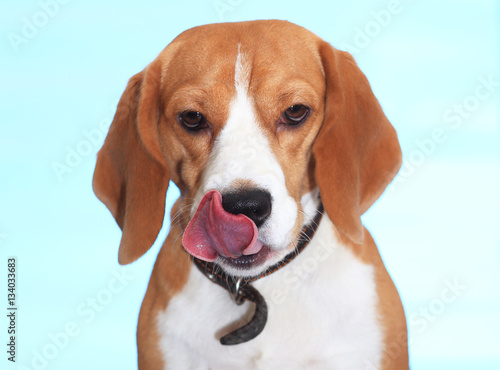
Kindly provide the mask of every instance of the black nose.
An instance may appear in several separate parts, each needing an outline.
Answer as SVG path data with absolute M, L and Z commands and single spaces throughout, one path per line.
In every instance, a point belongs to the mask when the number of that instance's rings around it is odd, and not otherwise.
M 243 214 L 250 218 L 255 223 L 257 227 L 260 227 L 270 215 L 272 205 L 270 192 L 262 190 L 242 190 L 242 191 L 226 193 L 222 195 L 222 207 L 228 212 L 236 215 Z

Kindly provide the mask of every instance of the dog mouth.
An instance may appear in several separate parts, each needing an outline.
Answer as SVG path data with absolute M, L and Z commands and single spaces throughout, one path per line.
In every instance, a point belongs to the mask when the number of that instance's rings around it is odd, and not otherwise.
M 243 214 L 233 214 L 228 212 L 223 208 L 221 195 L 218 191 L 214 190 L 205 194 L 198 207 L 196 212 L 186 227 L 183 234 L 182 243 L 185 250 L 194 257 L 207 262 L 213 262 L 228 270 L 237 271 L 247 274 L 253 271 L 262 269 L 273 257 L 276 253 L 258 238 L 258 228 L 252 220 Z
M 220 265 L 228 266 L 237 269 L 241 269 L 248 270 L 259 267 L 265 264 L 271 254 L 271 250 L 268 246 L 264 246 L 259 252 L 249 255 L 243 255 L 239 257 L 235 258 L 220 255 L 216 262 Z

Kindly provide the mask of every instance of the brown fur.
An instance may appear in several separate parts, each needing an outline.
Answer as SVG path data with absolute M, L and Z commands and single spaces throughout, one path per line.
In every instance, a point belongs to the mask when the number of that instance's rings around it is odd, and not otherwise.
M 208 160 L 214 141 L 228 118 L 230 101 L 235 96 L 234 71 L 238 43 L 251 67 L 249 94 L 253 99 L 258 120 L 285 175 L 288 193 L 300 204 L 301 196 L 319 186 L 325 209 L 340 233 L 339 238 L 361 261 L 374 266 L 379 297 L 379 315 L 384 328 L 386 348 L 397 342 L 401 350 L 397 353 L 384 351 L 383 369 L 408 369 L 405 317 L 397 291 L 384 266 L 371 236 L 362 226 L 360 217 L 380 195 L 399 169 L 401 154 L 396 134 L 385 116 L 366 79 L 349 54 L 337 50 L 308 31 L 291 23 L 279 21 L 257 21 L 203 26 L 182 33 L 142 72 L 132 77 L 121 99 L 107 138 L 98 156 L 93 185 L 97 195 L 108 207 L 123 231 L 119 254 L 119 263 L 126 264 L 134 261 L 147 251 L 155 240 L 163 221 L 166 190 L 170 179 L 180 188 L 181 195 L 172 212 L 173 225 L 157 259 L 140 314 L 137 336 L 140 368 L 149 369 L 162 368 L 155 322 L 158 313 L 185 284 L 191 267 L 188 256 L 183 250 L 180 237 L 189 220 L 187 209 L 200 185 L 202 172 Z M 210 129 L 194 134 L 186 131 L 176 120 L 177 114 L 187 110 L 201 111 L 208 118 Z M 299 127 L 285 127 L 277 123 L 282 112 L 295 103 L 310 106 L 309 118 Z M 303 220 L 300 211 L 296 219 L 297 235 Z

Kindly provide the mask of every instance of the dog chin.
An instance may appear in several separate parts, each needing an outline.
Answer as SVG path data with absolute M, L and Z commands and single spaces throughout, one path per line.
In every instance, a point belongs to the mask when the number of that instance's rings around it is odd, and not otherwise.
M 266 245 L 257 253 L 252 255 L 242 256 L 236 259 L 225 257 L 219 255 L 216 260 L 215 263 L 221 267 L 228 275 L 242 277 L 254 277 L 266 272 L 267 269 L 282 260 L 287 254 L 291 252 L 293 247 L 281 249 L 280 250 L 272 249 Z

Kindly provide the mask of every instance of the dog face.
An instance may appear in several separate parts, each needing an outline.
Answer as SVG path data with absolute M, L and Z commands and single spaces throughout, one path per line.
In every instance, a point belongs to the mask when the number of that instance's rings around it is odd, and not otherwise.
M 277 21 L 251 22 L 209 25 L 188 30 L 175 39 L 145 70 L 132 78 L 120 102 L 106 141 L 99 154 L 94 179 L 94 191 L 112 212 L 123 231 L 119 257 L 120 263 L 129 263 L 141 256 L 153 243 L 162 224 L 165 198 L 169 180 L 173 181 L 181 191 L 175 220 L 184 232 L 183 245 L 190 254 L 208 261 L 214 261 L 231 274 L 245 276 L 258 274 L 294 250 L 302 226 L 309 222 L 318 200 L 311 195 L 318 187 L 327 213 L 338 228 L 356 242 L 362 242 L 361 214 L 377 199 L 399 168 L 401 155 L 395 132 L 385 117 L 364 76 L 347 53 L 339 52 L 307 30 L 287 22 Z
M 166 102 L 165 115 L 160 122 L 160 140 L 169 168 L 179 168 L 179 179 L 174 180 L 183 194 L 179 209 L 186 211 L 183 220 L 190 220 L 193 224 L 184 234 L 184 245 L 189 252 L 202 259 L 215 260 L 228 272 L 241 275 L 258 273 L 262 269 L 278 261 L 293 249 L 301 227 L 305 220 L 300 200 L 303 194 L 315 188 L 314 179 L 307 176 L 308 169 L 312 168 L 311 147 L 323 119 L 324 77 L 320 58 L 311 43 L 290 41 L 277 45 L 271 42 L 266 27 L 258 27 L 252 33 L 228 39 L 222 35 L 233 32 L 219 27 L 211 27 L 203 33 L 196 29 L 181 36 L 179 49 L 164 58 L 171 61 L 165 72 L 166 76 L 176 76 L 170 82 L 176 89 L 163 95 L 172 97 Z M 236 236 L 245 232 L 245 222 L 225 220 L 214 227 L 207 226 L 208 218 L 224 219 L 224 212 L 246 215 L 256 226 L 257 238 L 249 248 L 254 232 L 249 231 L 249 240 L 236 240 Z M 203 203 L 208 209 L 195 216 L 202 200 L 210 191 L 217 191 L 221 200 L 211 198 Z M 288 54 L 295 56 L 269 63 L 273 53 Z M 209 74 L 186 72 L 186 64 L 190 71 L 206 70 L 207 64 L 211 66 Z M 220 235 L 217 227 L 232 228 L 231 232 Z M 280 38 L 286 40 L 287 29 L 279 28 Z M 212 203 L 221 201 L 223 208 L 218 213 Z M 287 33 L 292 40 L 299 39 L 299 35 Z M 197 229 L 193 237 L 189 238 L 192 229 Z M 198 45 L 211 45 L 205 49 Z M 186 50 L 191 51 L 186 57 Z

